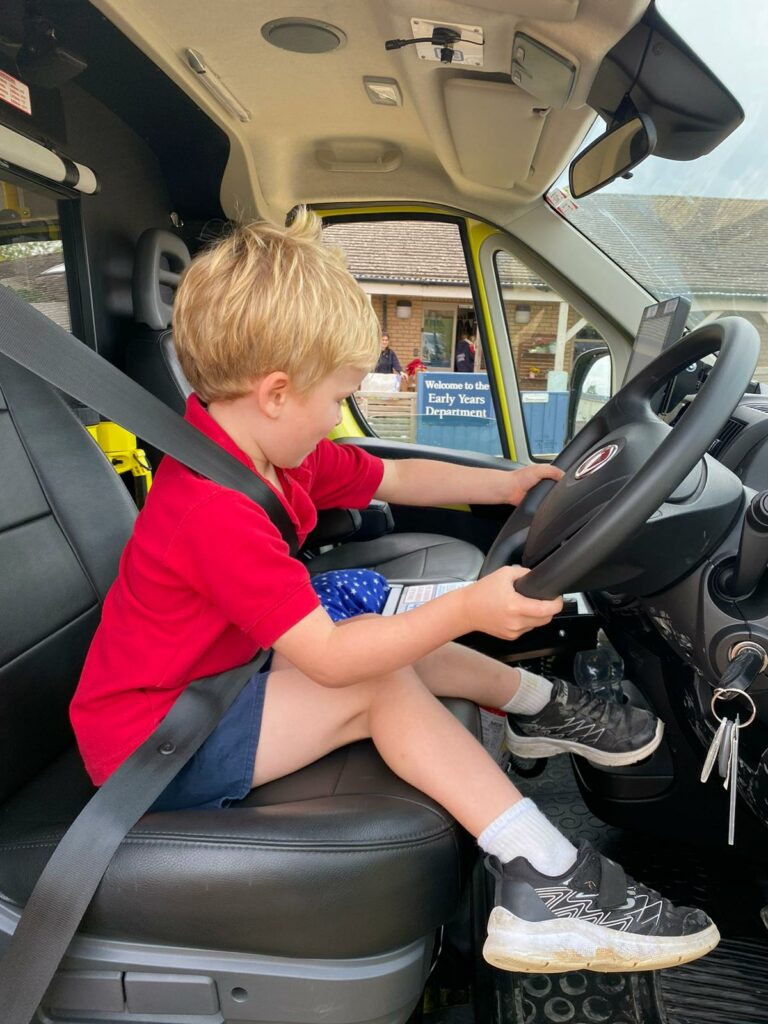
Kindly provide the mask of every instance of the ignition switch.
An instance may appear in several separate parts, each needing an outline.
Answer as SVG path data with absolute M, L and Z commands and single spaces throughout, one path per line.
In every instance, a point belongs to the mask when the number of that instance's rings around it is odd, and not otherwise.
M 723 695 L 722 699 L 731 699 L 738 691 L 746 692 L 760 673 L 768 669 L 768 655 L 760 645 L 752 641 L 743 641 L 734 645 L 730 653 L 730 660 L 717 687 L 720 690 L 734 691 Z

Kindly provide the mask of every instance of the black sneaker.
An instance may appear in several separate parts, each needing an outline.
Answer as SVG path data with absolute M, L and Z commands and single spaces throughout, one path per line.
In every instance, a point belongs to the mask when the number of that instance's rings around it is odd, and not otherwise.
M 604 972 L 654 970 L 681 964 L 705 955 L 717 945 L 720 935 L 714 923 L 701 910 L 675 906 L 654 891 L 628 878 L 622 868 L 583 842 L 576 861 L 562 876 L 552 877 L 541 874 L 522 856 L 502 865 L 495 856 L 486 858 L 486 865 L 496 880 L 494 906 L 490 915 L 483 957 L 492 965 L 511 972 L 554 973 L 587 969 Z
M 529 758 L 541 758 L 563 753 L 579 754 L 600 766 L 627 766 L 650 756 L 660 744 L 664 728 L 663 723 L 648 711 L 626 704 L 620 704 L 600 699 L 583 689 L 560 679 L 552 679 L 552 698 L 541 711 L 532 715 L 507 715 L 505 740 L 507 748 L 514 754 Z

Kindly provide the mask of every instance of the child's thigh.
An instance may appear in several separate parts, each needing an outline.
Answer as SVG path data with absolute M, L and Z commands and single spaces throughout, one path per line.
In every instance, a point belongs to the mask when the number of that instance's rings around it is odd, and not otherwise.
M 368 736 L 368 710 L 372 694 L 372 681 L 335 688 L 321 686 L 276 654 L 268 680 L 254 769 L 253 785 L 257 786 L 295 771 L 339 747 Z

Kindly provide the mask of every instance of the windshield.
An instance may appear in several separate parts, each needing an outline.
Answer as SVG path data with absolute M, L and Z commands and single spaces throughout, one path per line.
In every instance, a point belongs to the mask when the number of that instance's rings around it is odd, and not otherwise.
M 768 383 L 768 77 L 765 60 L 768 43 L 768 5 L 762 0 L 733 0 L 727 5 L 709 5 L 706 17 L 700 0 L 658 0 L 659 12 L 738 99 L 745 112 L 745 122 L 711 153 L 688 163 L 651 157 L 635 169 L 630 180 L 620 179 L 590 196 L 574 201 L 568 195 L 567 170 L 548 193 L 550 203 L 658 300 L 683 295 L 693 303 L 689 323 L 692 327 L 733 312 L 750 320 L 761 334 L 762 344 L 756 379 Z M 584 147 L 606 129 L 599 117 L 585 140 Z

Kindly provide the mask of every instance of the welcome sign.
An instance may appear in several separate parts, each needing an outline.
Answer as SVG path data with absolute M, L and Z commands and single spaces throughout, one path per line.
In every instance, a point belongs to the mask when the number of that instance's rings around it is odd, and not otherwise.
M 440 421 L 448 418 L 495 419 L 487 373 L 433 373 L 425 372 L 418 375 L 417 416 L 437 417 Z
M 420 443 L 447 448 L 455 448 L 496 455 L 501 454 L 499 436 L 487 373 L 435 373 L 425 372 L 418 375 L 418 385 L 416 410 L 417 420 L 416 441 Z

